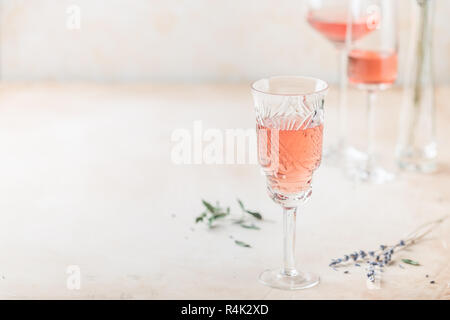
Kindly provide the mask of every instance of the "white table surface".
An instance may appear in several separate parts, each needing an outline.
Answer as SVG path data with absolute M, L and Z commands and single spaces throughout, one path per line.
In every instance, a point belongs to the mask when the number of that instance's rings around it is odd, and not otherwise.
M 308 290 L 289 292 L 268 288 L 257 283 L 257 276 L 264 268 L 281 266 L 281 210 L 266 196 L 264 182 L 257 165 L 174 165 L 170 158 L 172 131 L 178 128 L 192 129 L 193 120 L 202 120 L 205 128 L 254 128 L 252 101 L 247 85 L 95 85 L 17 84 L 1 86 L 0 103 L 0 298 L 15 299 L 57 298 L 190 299 L 400 299 L 405 298 L 450 299 L 450 221 L 446 222 L 423 241 L 393 257 L 419 260 L 421 267 L 392 265 L 384 271 L 380 290 L 367 289 L 363 268 L 351 267 L 348 274 L 328 268 L 329 260 L 358 249 L 371 249 L 383 243 L 393 243 L 421 224 L 450 213 L 450 88 L 438 88 L 437 93 L 437 116 L 440 170 L 434 175 L 399 174 L 394 182 L 384 185 L 358 185 L 347 180 L 338 168 L 323 164 L 315 175 L 313 196 L 298 218 L 296 258 L 300 269 L 318 272 L 321 277 L 320 285 Z M 228 225 L 211 231 L 193 220 L 202 210 L 201 199 L 219 200 L 238 214 L 235 197 L 240 197 L 249 208 L 261 211 L 266 220 L 258 231 Z M 386 154 L 392 154 L 395 143 L 401 92 L 395 89 L 382 94 L 377 107 L 379 147 Z M 72 291 L 67 288 L 67 268 L 70 264 L 79 266 L 81 273 L 81 289 Z M 356 116 L 363 114 L 364 107 L 354 102 L 362 96 L 351 91 L 350 121 L 357 124 Z M 253 248 L 243 248 L 234 244 L 230 236 L 251 244 Z M 332 89 L 326 104 L 332 108 L 336 97 Z

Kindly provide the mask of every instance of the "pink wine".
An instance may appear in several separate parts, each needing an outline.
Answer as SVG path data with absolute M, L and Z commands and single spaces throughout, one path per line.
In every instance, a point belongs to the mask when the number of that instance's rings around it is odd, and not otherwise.
M 346 39 L 347 25 L 346 16 L 342 14 L 337 14 L 334 12 L 329 12 L 329 14 L 325 11 L 323 12 L 321 11 L 317 13 L 310 12 L 307 18 L 308 22 L 311 26 L 322 34 L 328 39 L 333 42 L 341 44 L 345 43 Z M 352 22 L 352 40 L 357 40 L 368 34 L 371 30 L 368 26 L 365 18 L 361 18 Z
M 258 139 L 259 161 L 267 176 L 269 185 L 272 190 L 286 194 L 295 194 L 309 189 L 314 170 L 320 165 L 322 152 L 323 124 L 300 130 L 281 130 L 260 125 L 257 127 L 258 135 Z
M 397 79 L 397 54 L 393 52 L 371 51 L 363 50 L 352 50 L 349 55 L 348 74 L 349 81 L 356 84 L 392 84 Z

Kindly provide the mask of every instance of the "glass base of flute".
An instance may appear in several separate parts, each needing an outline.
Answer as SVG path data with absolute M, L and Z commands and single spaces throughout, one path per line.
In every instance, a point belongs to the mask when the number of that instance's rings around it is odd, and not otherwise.
M 269 269 L 262 272 L 259 277 L 260 282 L 268 286 L 275 288 L 287 290 L 297 290 L 309 288 L 318 284 L 320 280 L 318 275 L 308 272 L 302 272 L 296 269 L 295 262 L 295 244 L 296 216 L 299 208 L 295 206 L 298 202 L 305 203 L 312 193 L 312 188 L 305 192 L 300 193 L 295 196 L 285 197 L 278 193 L 274 193 L 269 186 L 269 194 L 274 201 L 280 204 L 283 208 L 283 232 L 284 236 L 283 240 L 284 244 L 283 260 L 284 262 L 282 268 L 273 269 Z
M 382 167 L 378 164 L 375 146 L 375 115 L 374 111 L 377 92 L 389 88 L 390 84 L 379 84 L 373 85 L 363 84 L 359 84 L 355 87 L 366 91 L 367 101 L 367 130 L 368 134 L 367 139 L 367 147 L 366 151 L 361 151 L 349 145 L 345 150 L 346 166 L 346 174 L 353 180 L 361 182 L 367 182 L 377 184 L 382 184 L 391 181 L 395 178 L 395 175 Z

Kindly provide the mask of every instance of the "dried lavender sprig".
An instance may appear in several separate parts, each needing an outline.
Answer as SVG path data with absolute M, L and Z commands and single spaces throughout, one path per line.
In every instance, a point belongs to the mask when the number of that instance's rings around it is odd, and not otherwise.
M 333 259 L 329 265 L 331 267 L 336 270 L 335 267 L 345 266 L 352 263 L 359 266 L 358 262 L 367 262 L 367 277 L 369 281 L 374 282 L 375 280 L 375 267 L 377 266 L 381 268 L 381 269 L 392 261 L 392 255 L 396 252 L 407 247 L 421 239 L 450 216 L 447 215 L 440 219 L 426 223 L 420 226 L 406 237 L 405 240 L 400 240 L 396 245 L 380 245 L 380 249 L 366 252 L 364 250 L 356 251 L 353 253 L 345 255 L 343 258 Z
M 391 257 L 395 251 L 405 248 L 421 239 L 430 232 L 437 226 L 443 222 L 448 216 L 442 218 L 435 221 L 429 222 L 422 225 L 408 235 L 404 240 L 400 240 L 397 244 L 393 245 L 380 245 L 379 250 L 367 251 L 367 253 L 363 250 L 357 251 L 343 256 L 343 258 L 333 259 L 330 266 L 339 266 L 347 264 L 351 264 L 355 262 L 364 262 L 372 260 L 371 257 L 378 261 L 382 260 L 386 257 Z
M 381 266 L 383 264 L 388 264 L 392 260 L 392 256 L 396 249 L 400 247 L 405 247 L 413 242 L 408 243 L 401 239 L 400 242 L 392 246 L 381 245 L 379 250 L 366 252 L 362 250 L 344 256 L 343 258 L 333 259 L 332 260 L 329 266 L 334 266 L 334 267 L 347 265 L 356 263 L 367 262 L 375 263 Z

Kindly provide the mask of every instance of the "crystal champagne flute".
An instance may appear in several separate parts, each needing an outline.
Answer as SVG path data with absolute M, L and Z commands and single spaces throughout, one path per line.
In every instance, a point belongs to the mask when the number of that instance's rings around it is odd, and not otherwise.
M 312 175 L 321 163 L 324 110 L 324 101 L 328 86 L 326 82 L 314 78 L 295 76 L 279 76 L 256 81 L 252 86 L 252 92 L 255 104 L 259 162 L 266 176 L 268 193 L 272 200 L 281 205 L 284 211 L 283 216 L 284 244 L 284 263 L 281 269 L 269 270 L 264 271 L 259 278 L 262 283 L 272 287 L 291 290 L 309 288 L 319 283 L 319 277 L 315 274 L 298 271 L 295 265 L 295 240 L 296 218 L 298 207 L 310 198 L 312 190 Z

